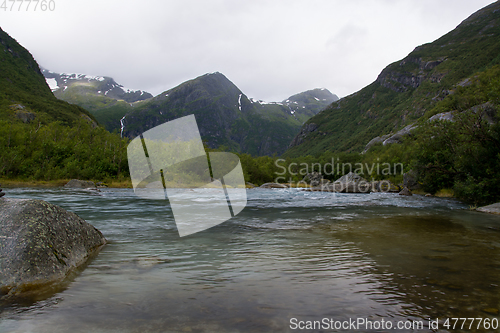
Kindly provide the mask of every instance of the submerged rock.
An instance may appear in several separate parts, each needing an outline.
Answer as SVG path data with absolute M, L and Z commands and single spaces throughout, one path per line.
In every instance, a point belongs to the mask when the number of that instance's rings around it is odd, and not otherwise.
M 97 253 L 106 242 L 101 232 L 75 214 L 67 211 L 55 205 L 39 200 L 17 199 L 9 199 L 1 198 L 0 206 L 0 299 L 42 289 L 56 285 L 64 281 L 67 276 L 81 266 L 93 255 Z

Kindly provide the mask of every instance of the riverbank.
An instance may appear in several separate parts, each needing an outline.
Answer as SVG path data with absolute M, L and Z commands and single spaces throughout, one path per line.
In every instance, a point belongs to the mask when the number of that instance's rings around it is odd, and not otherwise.
M 1 179 L 0 177 L 0 183 L 3 187 L 7 188 L 26 187 L 61 187 L 68 183 L 71 179 L 49 180 L 51 181 L 39 180 L 35 180 Z M 113 180 L 109 182 L 103 182 L 110 188 L 132 188 L 132 184 L 130 180 L 126 179 L 127 180 Z

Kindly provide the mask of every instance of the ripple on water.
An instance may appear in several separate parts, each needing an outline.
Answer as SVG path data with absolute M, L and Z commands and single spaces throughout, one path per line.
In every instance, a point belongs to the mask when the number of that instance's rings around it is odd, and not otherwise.
M 396 320 L 446 317 L 491 317 L 499 307 L 500 247 L 498 239 L 498 218 L 465 211 L 463 205 L 454 200 L 416 196 L 404 197 L 392 194 L 339 194 L 285 190 L 248 190 L 248 206 L 236 217 L 218 226 L 180 239 L 167 200 L 138 200 L 130 189 L 105 189 L 97 195 L 83 191 L 36 189 L 9 189 L 8 196 L 43 199 L 75 212 L 100 229 L 110 242 L 66 290 L 39 302 L 3 308 L 0 318 L 0 331 L 73 332 L 130 332 L 147 331 L 254 332 L 287 331 L 291 316 L 305 320 L 362 318 Z

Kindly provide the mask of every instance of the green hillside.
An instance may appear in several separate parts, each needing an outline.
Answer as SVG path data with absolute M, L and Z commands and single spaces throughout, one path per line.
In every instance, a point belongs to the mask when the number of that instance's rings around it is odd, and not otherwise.
M 46 79 L 53 84 L 52 89 L 54 96 L 69 103 L 78 105 L 90 112 L 100 124 L 104 126 L 110 132 L 119 132 L 121 128 L 120 120 L 137 104 L 153 97 L 150 93 L 144 91 L 128 89 L 117 83 L 113 78 L 72 73 L 55 73 L 43 68 L 42 72 Z
M 79 119 L 85 118 L 89 121 L 95 121 L 95 118 L 88 112 L 81 108 L 59 100 L 52 94 L 50 89 L 47 85 L 38 65 L 29 52 L 20 45 L 0 28 L 0 119 L 10 119 L 16 116 L 23 117 L 22 113 L 33 112 L 47 121 L 59 121 L 65 124 L 70 125 L 75 123 Z
M 320 155 L 326 151 L 341 152 L 361 152 L 367 143 L 376 136 L 392 133 L 414 122 L 425 115 L 427 117 L 440 111 L 435 108 L 437 104 L 451 94 L 469 77 L 479 72 L 487 70 L 500 62 L 500 3 L 496 2 L 472 15 L 452 31 L 432 43 L 419 46 L 405 58 L 386 67 L 373 83 L 359 91 L 332 104 L 326 109 L 307 121 L 293 141 L 290 149 L 286 152 L 285 156 Z
M 48 180 L 73 178 L 102 179 L 109 177 L 120 178 L 128 173 L 125 151 L 127 140 L 121 139 L 118 134 L 113 135 L 98 125 L 94 117 L 85 109 L 58 99 L 53 94 L 32 55 L 0 28 L 0 178 Z

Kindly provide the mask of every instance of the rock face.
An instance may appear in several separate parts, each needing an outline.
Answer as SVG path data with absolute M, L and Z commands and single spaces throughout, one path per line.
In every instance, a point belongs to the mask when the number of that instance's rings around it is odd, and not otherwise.
M 314 123 L 309 123 L 304 125 L 300 131 L 294 138 L 291 142 L 288 148 L 300 145 L 304 140 L 308 134 L 317 130 L 318 126 Z
M 374 138 L 366 145 L 364 150 L 363 150 L 362 154 L 366 153 L 371 147 L 379 143 L 382 143 L 392 135 L 387 134 L 389 135 L 378 136 Z
M 388 138 L 387 139 L 383 141 L 383 145 L 391 144 L 396 143 L 402 143 L 404 137 L 411 135 L 411 132 L 418 126 L 414 125 L 409 125 L 404 128 Z
M 477 208 L 477 211 L 494 214 L 500 214 L 500 203 L 497 203 Z
M 68 183 L 64 185 L 64 187 L 69 188 L 89 189 L 97 189 L 97 188 L 94 182 L 90 181 L 79 180 L 77 179 L 73 179 L 68 182 Z
M 101 232 L 76 215 L 57 206 L 40 200 L 14 199 L 1 198 L 0 206 L 0 299 L 22 294 L 30 291 L 43 289 L 63 281 L 67 275 L 86 262 L 92 255 L 96 254 L 106 242 Z

